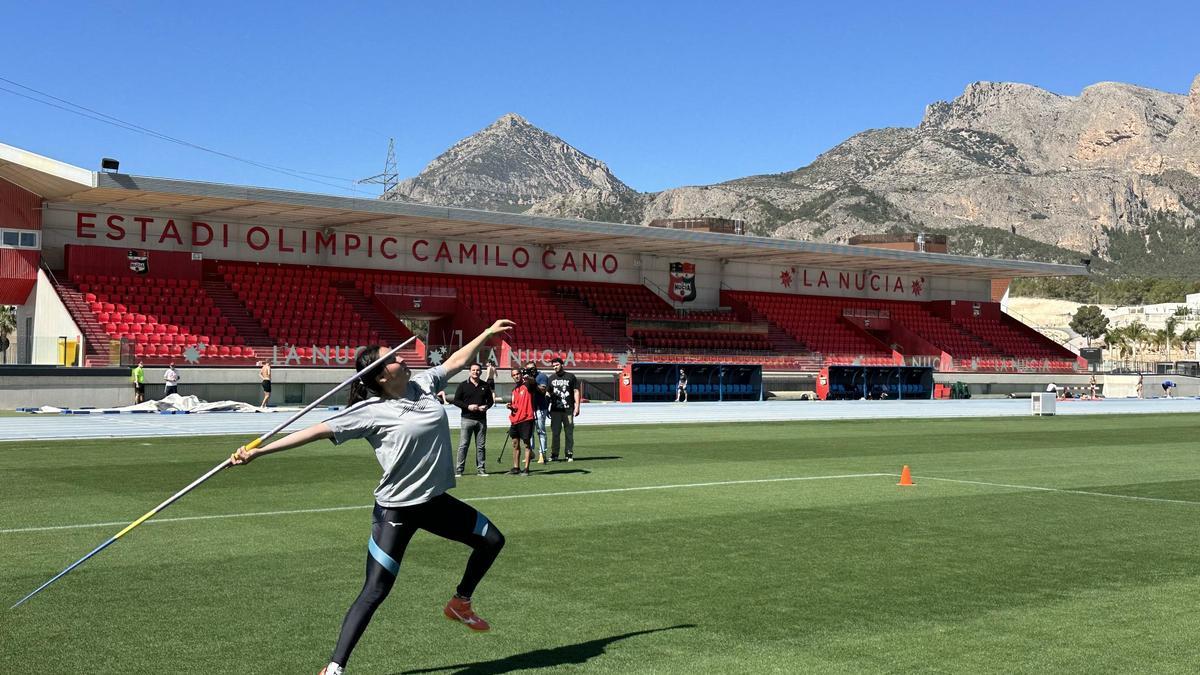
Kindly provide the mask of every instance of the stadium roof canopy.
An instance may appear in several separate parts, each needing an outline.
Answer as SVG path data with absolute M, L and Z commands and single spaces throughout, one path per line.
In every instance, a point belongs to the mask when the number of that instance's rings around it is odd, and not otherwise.
M 537 245 L 563 245 L 606 252 L 640 253 L 697 259 L 711 259 L 799 267 L 865 269 L 937 276 L 992 278 L 1085 275 L 1088 271 L 1082 266 L 904 251 L 692 231 L 495 212 L 281 190 L 88 171 L 0 143 L 0 176 L 50 201 L 72 204 L 82 208 L 113 211 L 142 211 L 250 224 L 292 225 L 319 228 L 347 228 L 362 233 L 384 233 L 400 236 L 428 235 L 473 241 L 522 242 Z

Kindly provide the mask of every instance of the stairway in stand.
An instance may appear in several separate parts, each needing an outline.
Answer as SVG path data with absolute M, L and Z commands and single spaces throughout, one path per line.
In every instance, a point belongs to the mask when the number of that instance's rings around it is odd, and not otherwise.
M 51 281 L 60 298 L 80 330 L 84 341 L 84 366 L 101 367 L 117 364 L 111 364 L 110 349 L 111 339 L 98 322 L 82 293 L 72 284 L 58 280 L 59 275 L 51 274 Z
M 559 311 L 561 315 L 573 324 L 595 344 L 605 351 L 613 354 L 624 353 L 630 348 L 631 342 L 625 334 L 625 325 L 623 321 L 607 319 L 597 314 L 584 302 L 576 296 L 569 295 L 570 291 L 565 289 L 552 290 L 540 290 L 538 294 Z
M 395 346 L 407 340 L 413 334 L 396 319 L 394 324 L 380 314 L 381 310 L 349 281 L 335 281 L 330 284 L 346 302 L 369 327 L 371 331 L 379 335 L 382 345 Z M 408 363 L 421 363 L 420 354 L 414 343 L 397 354 Z
M 803 354 L 809 351 L 804 345 L 793 337 L 783 329 L 765 318 L 756 314 L 753 318 L 754 321 L 763 321 L 768 323 L 768 340 L 771 347 L 771 351 L 780 354 Z
M 212 300 L 217 309 L 235 329 L 246 345 L 254 348 L 256 360 L 271 360 L 276 342 L 250 314 L 242 303 L 224 282 L 218 274 L 206 272 L 201 283 L 202 288 Z

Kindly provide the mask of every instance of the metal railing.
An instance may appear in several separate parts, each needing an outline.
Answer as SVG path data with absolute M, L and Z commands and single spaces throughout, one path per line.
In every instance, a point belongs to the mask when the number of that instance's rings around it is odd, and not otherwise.
M 1070 345 L 1069 328 L 1063 328 L 1052 326 L 1040 326 L 1035 322 L 1027 317 L 1008 308 L 1003 311 L 1004 314 L 1016 320 L 1063 347 L 1077 354 L 1079 350 Z M 1047 331 L 1063 332 L 1068 334 L 1068 338 L 1064 340 L 1055 335 L 1048 333 Z

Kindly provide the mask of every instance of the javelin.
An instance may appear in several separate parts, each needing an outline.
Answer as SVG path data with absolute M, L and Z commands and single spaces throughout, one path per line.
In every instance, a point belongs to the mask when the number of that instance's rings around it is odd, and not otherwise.
M 14 609 L 101 551 L 144 522 L 160 512 L 217 473 L 231 464 L 230 458 L 221 463 L 163 502 L 130 524 L 86 555 L 75 562 L 17 602 L 9 609 Z M 399 345 L 393 348 L 383 356 L 338 385 L 270 431 L 262 435 L 245 446 L 249 450 L 256 448 L 268 439 L 288 426 L 341 389 L 355 380 L 363 373 L 377 366 L 416 339 L 415 335 Z

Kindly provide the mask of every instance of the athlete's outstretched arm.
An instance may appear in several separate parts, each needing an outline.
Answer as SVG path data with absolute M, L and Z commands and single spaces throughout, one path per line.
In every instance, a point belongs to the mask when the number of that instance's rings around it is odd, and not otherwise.
M 473 340 L 449 356 L 443 363 L 447 379 L 474 362 L 476 354 L 486 341 L 495 335 L 503 334 L 516 325 L 512 321 L 505 319 L 500 319 Z
M 322 422 L 292 433 L 268 444 L 252 450 L 247 450 L 244 445 L 232 454 L 230 460 L 232 465 L 239 465 L 248 463 L 259 456 L 302 446 L 319 439 L 328 439 L 333 437 L 333 432 L 327 424 Z

